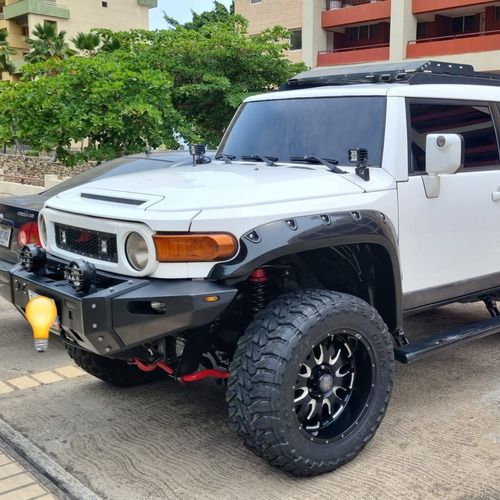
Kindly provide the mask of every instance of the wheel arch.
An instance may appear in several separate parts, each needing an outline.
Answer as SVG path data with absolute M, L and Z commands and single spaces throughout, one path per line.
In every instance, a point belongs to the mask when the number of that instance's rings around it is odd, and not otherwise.
M 395 231 L 391 222 L 383 213 L 365 210 L 287 218 L 269 223 L 255 228 L 245 234 L 240 240 L 240 251 L 237 257 L 231 261 L 215 265 L 208 279 L 222 280 L 234 284 L 247 279 L 254 270 L 278 259 L 292 257 L 302 260 L 324 288 L 349 293 L 358 296 L 372 305 L 378 310 L 391 332 L 397 331 L 402 325 L 402 298 L 401 279 Z M 350 272 L 340 272 L 341 266 L 347 266 Z

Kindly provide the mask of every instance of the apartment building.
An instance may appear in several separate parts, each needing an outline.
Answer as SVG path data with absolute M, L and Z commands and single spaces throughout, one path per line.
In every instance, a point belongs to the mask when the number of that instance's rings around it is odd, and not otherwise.
M 149 9 L 157 6 L 157 0 L 64 0 L 65 3 L 48 0 L 0 0 L 0 30 L 6 29 L 9 35 L 8 40 L 11 47 L 18 51 L 11 59 L 18 70 L 22 65 L 24 56 L 29 50 L 25 39 L 31 36 L 34 26 L 38 23 L 42 24 L 46 21 L 56 24 L 58 32 L 64 29 L 67 33 L 66 37 L 68 41 L 80 32 L 88 32 L 93 28 L 107 28 L 116 31 L 134 29 L 149 29 Z M 1 77 L 8 79 L 9 75 L 5 73 Z
M 412 59 L 437 59 L 472 64 L 479 71 L 500 71 L 500 1 L 466 0 L 290 0 L 235 0 L 235 11 L 249 19 L 249 33 L 253 34 L 276 24 L 281 24 L 294 31 L 297 40 L 300 31 L 301 46 L 295 45 L 290 57 L 297 61 L 298 57 L 311 67 Z M 293 12 L 294 16 L 289 23 L 287 16 Z
M 289 58 L 294 62 L 299 62 L 303 60 L 302 41 L 303 19 L 303 0 L 235 0 L 235 13 L 239 14 L 249 20 L 249 34 L 252 35 L 258 34 L 267 28 L 271 28 L 277 25 L 283 26 L 287 28 L 292 32 L 291 43 L 291 49 L 289 53 Z

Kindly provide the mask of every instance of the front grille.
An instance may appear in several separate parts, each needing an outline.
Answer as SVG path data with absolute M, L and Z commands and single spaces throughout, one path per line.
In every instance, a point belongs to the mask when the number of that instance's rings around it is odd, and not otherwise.
M 55 224 L 55 237 L 57 247 L 72 253 L 100 260 L 112 262 L 118 262 L 116 235 L 107 233 L 60 224 Z

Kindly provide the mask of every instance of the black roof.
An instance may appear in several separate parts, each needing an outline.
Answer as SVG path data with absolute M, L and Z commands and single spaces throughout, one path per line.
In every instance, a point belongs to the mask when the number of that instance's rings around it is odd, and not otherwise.
M 451 63 L 439 61 L 405 61 L 393 63 L 371 64 L 357 65 L 349 67 L 334 67 L 310 70 L 299 74 L 293 77 L 278 90 L 291 90 L 323 86 L 332 86 L 368 83 L 405 83 L 409 84 L 440 83 L 447 83 L 500 86 L 500 74 L 481 72 L 476 72 L 472 65 Z

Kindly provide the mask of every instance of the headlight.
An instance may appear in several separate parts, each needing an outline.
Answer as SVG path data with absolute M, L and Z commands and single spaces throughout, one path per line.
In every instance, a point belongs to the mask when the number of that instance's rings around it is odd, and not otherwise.
M 144 270 L 148 263 L 149 259 L 149 254 L 147 244 L 143 237 L 137 232 L 133 232 L 129 234 L 126 240 L 125 247 L 125 253 L 130 264 L 135 270 L 140 271 Z

